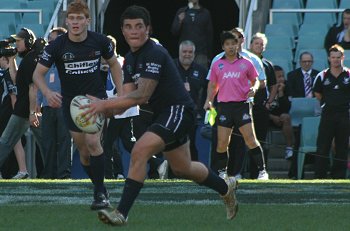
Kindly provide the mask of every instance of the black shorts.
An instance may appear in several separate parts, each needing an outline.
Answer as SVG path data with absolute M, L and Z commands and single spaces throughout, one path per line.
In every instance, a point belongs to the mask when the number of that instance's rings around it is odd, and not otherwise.
M 162 151 L 169 151 L 174 149 L 184 144 L 188 141 L 188 134 L 195 121 L 194 112 L 192 108 L 187 108 L 183 105 L 173 105 L 164 110 L 160 113 L 154 116 L 152 123 L 147 130 L 156 134 L 161 137 L 166 145 L 165 149 Z
M 219 102 L 217 108 L 218 108 L 218 112 L 216 120 L 218 126 L 220 126 L 230 128 L 235 127 L 239 128 L 246 124 L 251 123 L 252 121 L 252 116 L 251 108 L 250 104 L 249 104 L 245 102 Z

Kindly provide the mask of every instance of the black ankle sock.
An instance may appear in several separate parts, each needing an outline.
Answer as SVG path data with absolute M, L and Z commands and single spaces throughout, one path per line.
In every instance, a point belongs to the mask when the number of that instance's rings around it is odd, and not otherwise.
M 105 192 L 104 181 L 104 175 L 105 157 L 103 153 L 101 155 L 97 156 L 90 156 L 90 164 L 93 177 L 94 178 L 95 192 Z
M 143 183 L 127 178 L 125 181 L 125 183 L 122 195 L 117 209 L 126 219 L 130 210 L 140 191 L 143 186 Z
M 212 171 L 213 170 L 208 169 L 208 174 L 207 178 L 202 182 L 198 184 L 201 185 L 203 185 L 212 189 L 216 191 L 221 195 L 225 195 L 227 193 L 228 189 L 228 187 L 225 181 Z
M 218 170 L 225 169 L 227 167 L 228 153 L 226 152 L 221 153 L 217 152 L 216 151 L 217 156 L 216 169 Z
M 90 165 L 83 165 L 82 163 L 82 166 L 84 170 L 92 182 L 94 184 L 95 184 L 94 181 L 93 175 L 91 169 Z
M 249 150 L 255 163 L 257 164 L 258 171 L 266 170 L 265 169 L 265 164 L 263 150 L 261 146 L 256 146 L 258 147 Z

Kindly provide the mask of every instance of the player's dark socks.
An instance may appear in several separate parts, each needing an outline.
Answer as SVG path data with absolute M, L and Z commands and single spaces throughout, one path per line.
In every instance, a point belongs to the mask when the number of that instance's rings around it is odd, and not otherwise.
M 251 154 L 254 161 L 257 165 L 258 170 L 260 171 L 265 170 L 265 163 L 264 159 L 263 150 L 261 146 L 259 146 L 255 148 L 249 150 L 250 154 Z
M 142 187 L 143 187 L 143 183 L 138 182 L 129 178 L 126 178 L 124 187 L 122 195 L 117 209 L 125 218 L 127 218 L 129 210 L 130 210 Z
M 228 157 L 227 166 L 227 171 L 226 171 L 228 176 L 234 176 L 235 167 L 235 163 L 234 160 L 233 155 L 232 155 Z
M 82 166 L 84 170 L 92 182 L 94 184 L 95 184 L 94 181 L 93 175 L 92 172 L 90 165 L 83 165 L 82 163 Z
M 90 156 L 90 167 L 93 174 L 92 174 L 94 181 L 95 188 L 95 192 L 105 192 L 104 181 L 104 175 L 105 157 L 103 153 L 101 155 L 97 156 Z
M 227 193 L 228 189 L 228 187 L 225 181 L 216 174 L 210 169 L 208 169 L 208 175 L 206 179 L 202 182 L 197 184 L 202 185 L 203 185 L 212 189 L 216 191 L 221 195 L 225 195 Z
M 221 170 L 226 168 L 227 167 L 228 155 L 227 151 L 222 153 L 216 152 L 217 157 L 217 161 L 215 167 L 216 165 L 215 169 L 217 170 Z

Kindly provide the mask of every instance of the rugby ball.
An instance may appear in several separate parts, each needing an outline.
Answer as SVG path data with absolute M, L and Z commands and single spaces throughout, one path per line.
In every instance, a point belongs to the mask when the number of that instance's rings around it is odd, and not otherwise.
M 84 116 L 80 115 L 87 109 L 80 109 L 79 107 L 83 105 L 90 104 L 91 100 L 85 96 L 79 95 L 72 99 L 70 106 L 70 111 L 71 117 L 76 126 L 84 132 L 87 133 L 96 133 L 100 131 L 103 127 L 105 120 L 104 115 L 102 114 L 98 114 L 95 123 L 93 117 L 88 120 L 86 120 Z

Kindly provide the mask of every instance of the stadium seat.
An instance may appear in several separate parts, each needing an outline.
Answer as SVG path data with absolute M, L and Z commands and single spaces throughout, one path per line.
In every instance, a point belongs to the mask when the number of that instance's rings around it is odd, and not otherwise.
M 284 71 L 286 77 L 287 73 L 293 70 L 293 65 L 292 61 L 285 59 L 269 59 L 272 63 L 273 65 L 277 65 L 281 67 Z
M 318 37 L 307 35 L 303 35 L 298 38 L 298 42 L 296 46 L 296 50 L 295 54 L 300 54 L 301 49 L 302 50 L 315 49 L 324 49 L 324 40 L 323 38 L 321 39 Z M 298 56 L 294 58 L 299 58 Z
M 301 179 L 303 170 L 305 157 L 306 153 L 311 152 L 316 152 L 317 149 L 316 140 L 317 142 L 318 128 L 320 122 L 320 118 L 319 116 L 317 117 L 305 117 L 302 119 L 301 128 L 300 141 L 300 145 L 298 153 L 298 160 L 297 175 L 298 179 Z
M 22 28 L 25 27 L 32 30 L 37 38 L 39 37 L 43 37 L 45 33 L 44 28 L 42 24 L 37 24 L 37 23 L 35 24 L 18 24 L 16 28 L 16 31 L 18 31 Z
M 311 24 L 303 23 L 300 27 L 298 34 L 300 36 L 316 36 L 320 38 L 324 38 L 326 35 L 329 29 L 329 25 L 325 24 L 313 23 Z
M 300 12 L 295 13 L 276 12 L 272 14 L 272 23 L 270 24 L 289 24 L 296 25 L 298 28 L 302 21 L 302 17 Z
M 334 13 L 324 12 L 326 13 L 320 12 L 308 12 L 304 14 L 304 19 L 303 23 L 310 24 L 311 24 L 315 23 L 328 25 L 328 27 L 333 26 L 335 23 L 336 25 L 336 14 Z
M 291 118 L 293 128 L 294 127 L 298 127 L 300 126 L 302 122 L 302 118 L 315 116 L 315 112 L 318 104 L 318 100 L 314 97 L 314 98 L 297 97 L 291 99 L 291 108 L 289 113 Z
M 350 0 L 340 0 L 339 7 L 339 9 L 344 9 L 349 8 L 350 4 Z
M 263 56 L 267 58 L 268 59 L 277 60 L 279 59 L 288 61 L 292 62 L 293 60 L 293 54 L 292 50 L 288 49 L 267 49 L 263 52 Z
M 296 51 L 294 59 L 294 60 L 297 64 L 299 62 L 300 54 L 307 51 L 308 52 L 309 52 L 313 55 L 314 59 L 322 59 L 327 60 L 328 55 L 326 50 L 323 48 L 319 48 L 317 49 L 301 49 L 297 51 Z
M 293 37 L 293 38 L 297 37 L 298 31 L 298 29 L 296 25 L 290 24 L 267 24 L 265 27 L 265 34 L 267 37 L 272 36 L 277 36 L 275 35 L 281 36 L 281 35 Z
M 10 37 L 11 34 L 14 34 L 14 31 L 10 30 L 12 31 L 10 31 L 9 25 L 5 23 L 4 24 L 0 24 L 0 35 L 2 39 L 5 38 Z
M 337 0 L 307 0 L 306 7 L 304 8 L 309 9 L 334 9 L 338 8 Z
M 304 8 L 303 3 L 303 1 L 299 0 L 274 0 L 273 3 L 272 8 L 275 9 L 297 9 Z
M 279 35 L 275 35 L 275 36 L 267 36 L 268 42 L 266 46 L 266 49 L 288 49 L 292 50 L 295 46 L 294 38 L 289 36 L 283 35 L 277 36 Z

